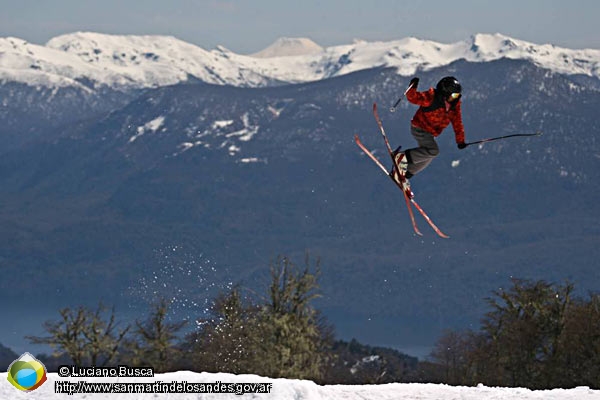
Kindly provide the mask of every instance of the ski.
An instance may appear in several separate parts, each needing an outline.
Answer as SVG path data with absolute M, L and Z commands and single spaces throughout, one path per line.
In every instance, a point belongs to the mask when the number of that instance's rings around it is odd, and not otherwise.
M 444 233 L 439 229 L 414 198 L 409 198 L 402 187 L 388 172 L 385 167 L 361 141 L 357 134 L 355 137 L 355 141 L 364 153 L 376 163 L 382 171 L 384 173 L 391 178 L 394 183 L 402 190 L 407 204 L 407 207 L 413 228 L 416 234 L 422 237 L 422 234 L 418 228 L 411 205 L 415 207 L 436 233 L 443 238 L 449 238 L 449 236 Z
M 373 113 L 376 120 L 378 126 L 383 137 L 389 154 L 392 160 L 393 167 L 400 180 L 403 181 L 404 177 L 400 172 L 394 156 L 393 152 L 379 116 L 376 102 L 373 105 Z M 410 198 L 410 201 L 415 207 L 432 228 L 440 237 L 445 238 L 449 238 L 449 236 L 442 232 L 433 222 L 430 218 L 414 199 L 414 197 L 412 193 L 404 188 L 404 181 L 400 186 L 405 195 Z M 392 175 L 389 176 L 396 182 Z
M 382 164 L 380 160 L 375 157 L 371 151 L 366 148 L 357 135 L 356 134 L 354 138 L 356 143 L 366 155 L 374 161 L 385 174 L 389 176 L 396 185 L 402 190 L 406 203 L 409 214 L 413 228 L 416 234 L 422 237 L 422 233 L 419 230 L 417 225 L 411 205 L 411 201 L 404 189 L 388 172 L 384 165 Z
M 439 237 L 448 238 L 450 237 L 444 233 L 439 229 L 416 201 L 413 194 L 409 189 L 405 188 L 403 174 L 401 174 L 395 159 L 393 151 L 390 145 L 377 110 L 377 104 L 373 103 L 373 113 L 381 133 L 383 137 L 389 154 L 392 160 L 393 165 L 393 169 L 400 181 L 394 179 L 394 173 L 389 173 L 385 167 L 362 143 L 357 135 L 355 135 L 355 141 L 362 151 L 370 157 L 380 168 L 385 174 L 389 176 L 402 191 L 404 196 L 415 233 L 422 236 L 422 235 L 417 226 L 411 204 L 415 207 Z

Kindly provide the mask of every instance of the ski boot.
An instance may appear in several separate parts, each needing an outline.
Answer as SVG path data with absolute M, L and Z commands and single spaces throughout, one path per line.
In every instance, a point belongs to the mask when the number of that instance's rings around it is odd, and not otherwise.
M 410 187 L 410 183 L 406 177 L 408 164 L 406 154 L 400 151 L 400 146 L 393 152 L 394 156 L 394 161 L 398 167 L 400 173 L 400 177 L 394 167 L 389 174 L 402 188 L 408 197 L 412 199 L 414 195 Z

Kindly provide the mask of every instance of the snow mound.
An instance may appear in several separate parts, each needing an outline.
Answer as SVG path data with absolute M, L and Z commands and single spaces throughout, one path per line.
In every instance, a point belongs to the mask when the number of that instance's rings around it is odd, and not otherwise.
M 151 378 L 61 378 L 55 373 L 48 374 L 48 380 L 36 390 L 28 393 L 18 391 L 7 380 L 7 373 L 0 373 L 0 399 L 54 400 L 65 399 L 69 395 L 59 392 L 67 386 L 62 382 L 76 383 L 83 381 L 87 384 L 112 383 L 114 391 L 137 389 L 133 384 L 138 384 L 138 393 L 142 390 L 156 390 L 159 386 L 186 389 L 194 393 L 162 393 L 158 394 L 99 393 L 91 395 L 75 394 L 72 398 L 92 398 L 96 400 L 121 400 L 137 398 L 192 400 L 207 399 L 238 399 L 244 391 L 243 398 L 256 399 L 301 400 L 347 400 L 352 399 L 375 400 L 440 400 L 444 399 L 485 400 L 511 399 L 516 400 L 600 400 L 600 391 L 582 387 L 570 389 L 557 389 L 545 391 L 533 391 L 521 388 L 494 388 L 481 385 L 474 387 L 458 387 L 434 384 L 404 384 L 396 383 L 376 385 L 333 385 L 321 386 L 307 380 L 275 379 L 252 375 L 237 375 L 221 373 L 193 373 L 186 370 L 174 373 L 157 374 Z M 200 390 L 212 390 L 218 386 L 224 393 L 201 394 Z

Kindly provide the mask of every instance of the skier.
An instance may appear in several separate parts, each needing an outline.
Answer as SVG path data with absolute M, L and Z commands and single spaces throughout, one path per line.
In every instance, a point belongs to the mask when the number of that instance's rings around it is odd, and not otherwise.
M 409 89 L 406 93 L 407 100 L 412 103 L 420 106 L 411 121 L 411 133 L 418 143 L 418 147 L 408 149 L 402 153 L 399 147 L 394 153 L 401 173 L 403 173 L 408 180 L 427 167 L 439 153 L 438 145 L 435 140 L 450 123 L 452 123 L 458 148 L 462 149 L 466 148 L 464 129 L 462 121 L 460 97 L 462 89 L 460 84 L 456 78 L 450 76 L 442 78 L 435 87 L 423 92 L 417 92 L 419 78 L 415 77 L 410 82 Z M 405 187 L 409 188 L 408 181 L 404 179 Z M 392 171 L 394 179 L 398 180 L 396 173 Z

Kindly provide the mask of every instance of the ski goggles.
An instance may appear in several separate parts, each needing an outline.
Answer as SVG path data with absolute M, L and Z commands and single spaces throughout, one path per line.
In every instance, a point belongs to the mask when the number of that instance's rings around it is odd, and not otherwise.
M 451 93 L 449 96 L 450 99 L 455 100 L 456 100 L 461 97 L 461 93 L 458 93 L 454 92 L 456 93 Z

